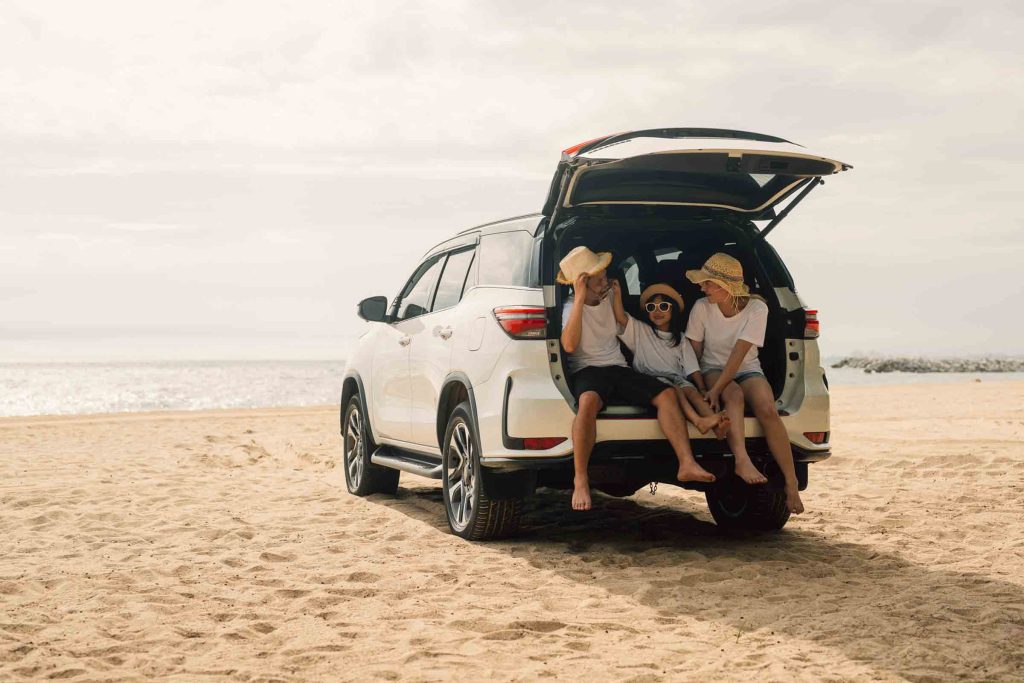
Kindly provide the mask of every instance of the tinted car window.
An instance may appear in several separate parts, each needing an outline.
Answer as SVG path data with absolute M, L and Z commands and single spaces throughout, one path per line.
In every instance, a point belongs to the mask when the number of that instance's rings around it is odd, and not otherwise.
M 409 282 L 400 300 L 397 313 L 396 320 L 406 320 L 426 313 L 432 291 L 437 280 L 443 261 L 443 255 L 431 259 L 420 266 Z
M 483 285 L 490 284 L 516 286 L 529 286 L 531 259 L 533 251 L 533 239 L 530 232 L 518 230 L 481 236 L 479 251 L 478 284 Z
M 469 249 L 450 253 L 439 281 L 432 310 L 441 310 L 453 306 L 459 302 L 469 267 L 474 255 L 474 249 Z
M 627 293 L 631 295 L 639 295 L 641 292 L 639 277 L 639 267 L 634 257 L 630 257 L 621 264 L 622 273 L 624 280 L 623 284 Z

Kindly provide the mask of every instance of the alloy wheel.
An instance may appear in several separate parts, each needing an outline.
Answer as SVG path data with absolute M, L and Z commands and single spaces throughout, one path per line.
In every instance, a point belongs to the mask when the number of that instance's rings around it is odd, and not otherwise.
M 447 456 L 448 460 L 447 477 L 445 483 L 448 495 L 449 515 L 452 526 L 460 530 L 466 528 L 472 515 L 478 479 L 473 456 L 473 442 L 467 424 L 460 421 L 455 427 L 448 445 Z
M 350 488 L 354 490 L 359 487 L 363 477 L 364 465 L 364 445 L 362 421 L 359 409 L 349 410 L 349 415 L 346 427 L 344 447 L 344 460 Z

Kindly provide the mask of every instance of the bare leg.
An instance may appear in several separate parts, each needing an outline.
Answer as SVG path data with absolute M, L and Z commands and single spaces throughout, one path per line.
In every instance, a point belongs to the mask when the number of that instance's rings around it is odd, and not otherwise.
M 767 483 L 767 478 L 753 465 L 745 446 L 744 419 L 744 395 L 739 385 L 734 382 L 730 382 L 722 393 L 721 398 L 725 405 L 725 411 L 729 418 L 729 425 L 726 439 L 734 458 L 734 472 L 745 482 L 752 485 Z M 707 375 L 706 381 L 712 386 L 721 373 L 712 372 Z
M 721 422 L 721 417 L 713 414 L 708 406 L 706 415 L 697 411 L 690 403 L 685 393 L 686 390 L 679 387 L 674 387 L 680 407 L 685 418 L 695 426 L 701 434 L 705 434 L 710 430 L 716 427 Z
M 698 465 L 694 458 L 691 450 L 686 426 L 675 391 L 667 387 L 652 400 L 652 404 L 657 408 L 659 425 L 673 448 L 679 461 L 679 467 L 677 478 L 681 481 L 713 482 L 715 477 Z
M 804 509 L 800 496 L 788 433 L 775 407 L 775 400 L 770 386 L 764 378 L 752 377 L 741 385 L 742 391 L 753 410 L 764 431 L 769 448 L 785 479 L 786 504 L 792 514 L 801 514 Z
M 572 430 L 574 451 L 574 491 L 572 497 L 572 510 L 589 510 L 592 504 L 589 484 L 588 467 L 589 461 L 596 439 L 596 417 L 603 405 L 601 398 L 596 392 L 587 391 L 580 396 L 577 414 L 573 422 Z
M 689 404 L 698 415 L 705 418 L 710 416 L 717 418 L 717 423 L 711 427 L 714 431 L 716 438 L 723 439 L 726 437 L 730 420 L 727 414 L 723 411 L 715 414 L 699 392 L 694 388 L 688 386 L 677 390 L 681 392 Z M 690 418 L 688 412 L 686 417 Z M 685 412 L 685 402 L 684 405 L 684 414 Z M 701 431 L 702 434 L 707 432 Z

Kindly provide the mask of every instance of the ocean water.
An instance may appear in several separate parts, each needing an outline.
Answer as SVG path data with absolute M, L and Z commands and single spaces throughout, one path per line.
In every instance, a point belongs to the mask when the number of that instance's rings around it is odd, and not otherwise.
M 341 361 L 222 361 L 192 362 L 169 362 L 73 363 L 0 363 L 0 416 L 134 412 L 144 411 L 325 405 L 335 404 L 339 399 L 345 362 Z M 844 386 L 861 386 L 940 382 L 1024 380 L 1024 373 L 869 373 L 849 368 L 825 368 L 833 392 Z
M 910 373 L 902 372 L 880 373 L 867 373 L 857 368 L 837 368 L 825 367 L 825 372 L 831 389 L 847 386 L 879 386 L 922 383 L 941 383 L 971 381 L 987 382 L 1024 380 L 1024 372 L 995 373 L 976 372 L 966 373 Z
M 345 361 L 231 361 L 183 362 L 76 363 L 32 363 L 0 364 L 0 416 L 97 413 L 321 405 L 339 402 Z

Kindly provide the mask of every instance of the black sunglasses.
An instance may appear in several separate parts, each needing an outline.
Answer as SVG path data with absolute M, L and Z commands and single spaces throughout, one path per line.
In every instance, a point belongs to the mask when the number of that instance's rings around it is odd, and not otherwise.
M 658 303 L 650 302 L 645 304 L 646 311 L 650 313 L 656 311 L 654 310 L 659 310 L 663 312 L 666 312 L 670 310 L 672 305 L 668 302 L 663 301 Z

